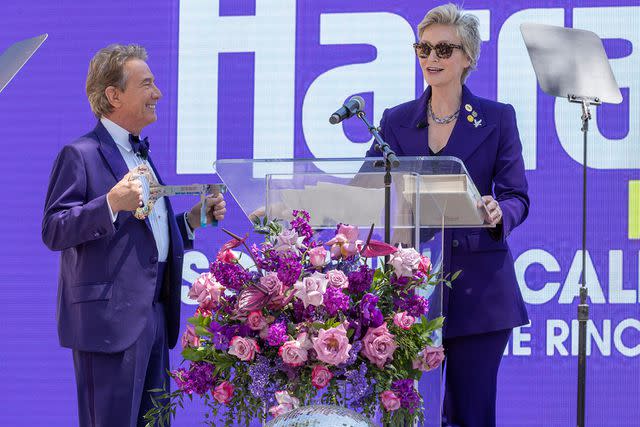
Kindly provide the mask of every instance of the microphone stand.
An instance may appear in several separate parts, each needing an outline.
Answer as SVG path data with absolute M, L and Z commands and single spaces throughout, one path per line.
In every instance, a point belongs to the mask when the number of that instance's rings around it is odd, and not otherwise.
M 384 239 L 387 244 L 391 244 L 391 189 L 392 179 L 391 170 L 398 167 L 400 163 L 395 153 L 387 143 L 381 137 L 376 127 L 369 123 L 365 115 L 364 111 L 359 111 L 355 114 L 363 121 L 376 142 L 375 148 L 382 153 L 383 160 L 379 160 L 374 163 L 374 167 L 384 167 L 386 172 L 384 179 L 385 200 Z M 389 255 L 385 256 L 385 270 L 388 269 Z

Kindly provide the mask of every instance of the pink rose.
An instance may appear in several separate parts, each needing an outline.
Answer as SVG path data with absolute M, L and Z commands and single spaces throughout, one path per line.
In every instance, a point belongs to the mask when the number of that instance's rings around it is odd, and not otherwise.
M 358 249 L 362 244 L 358 239 L 359 232 L 357 227 L 341 224 L 338 229 L 336 234 L 333 238 L 326 242 L 326 244 L 331 246 L 330 251 L 332 259 L 347 258 L 357 253 Z
M 397 277 L 412 277 L 414 270 L 417 270 L 422 257 L 415 249 L 411 248 L 404 249 L 400 247 L 398 251 L 390 255 L 390 259 L 388 263 L 392 266 Z
M 327 252 L 325 248 L 321 246 L 319 246 L 309 250 L 308 253 L 310 262 L 313 267 L 323 267 L 326 263 L 326 258 Z
M 327 386 L 333 377 L 333 375 L 329 369 L 322 365 L 316 365 L 312 371 L 312 385 L 318 389 L 321 389 Z
M 385 390 L 387 391 L 382 392 L 380 396 L 382 404 L 386 410 L 390 412 L 399 409 L 401 405 L 401 400 L 394 392 L 390 390 Z
M 227 381 L 223 381 L 222 383 L 217 386 L 214 390 L 213 396 L 215 400 L 222 404 L 226 404 L 230 402 L 234 392 L 234 386 Z
M 352 346 L 349 342 L 344 325 L 343 325 L 325 330 L 323 329 L 319 330 L 317 338 L 313 338 L 313 347 L 316 351 L 318 360 L 328 364 L 336 366 L 344 362 L 348 359 L 350 350 Z
M 422 255 L 417 269 L 423 273 L 428 274 L 430 271 L 432 266 L 430 258 L 426 256 Z
M 376 328 L 369 328 L 362 341 L 363 343 L 362 354 L 366 357 L 379 368 L 382 369 L 388 359 L 393 359 L 393 354 L 397 346 L 394 339 L 395 337 L 393 334 L 389 333 L 386 322 Z
M 291 252 L 296 255 L 300 255 L 300 248 L 304 248 L 304 245 L 302 245 L 302 241 L 305 237 L 299 237 L 296 231 L 287 229 L 281 232 L 277 237 L 276 235 L 276 241 L 274 245 L 273 249 L 278 252 Z
M 229 348 L 228 353 L 237 357 L 243 361 L 252 361 L 254 358 L 256 353 L 260 352 L 259 346 L 255 340 L 251 338 L 246 338 L 238 336 L 235 336 L 231 339 Z
M 415 317 L 410 315 L 405 311 L 396 313 L 393 319 L 394 324 L 399 327 L 405 330 L 409 330 L 415 322 Z
M 283 284 L 278 277 L 277 272 L 267 272 L 264 276 L 260 278 L 259 282 L 260 284 L 259 289 L 261 290 L 270 296 L 274 297 L 282 294 L 283 290 Z
M 294 284 L 294 288 L 296 289 L 295 296 L 303 302 L 305 308 L 309 305 L 318 306 L 323 303 L 323 297 L 326 291 L 328 281 L 325 274 L 319 272 L 315 272 L 310 276 L 306 277 Z
M 284 343 L 280 348 L 278 352 L 279 355 L 285 364 L 296 367 L 304 365 L 308 359 L 308 351 L 312 346 L 307 337 L 307 333 L 301 333 L 296 340 L 291 340 Z
M 346 275 L 340 270 L 329 270 L 326 274 L 328 281 L 329 286 L 342 289 L 348 288 L 348 279 Z
M 195 300 L 199 303 L 200 307 L 207 309 L 211 309 L 214 305 L 218 303 L 221 295 L 225 289 L 215 278 L 213 274 L 209 272 L 200 275 L 194 282 L 189 291 L 188 295 L 190 299 Z
M 184 333 L 181 338 L 181 344 L 183 349 L 189 347 L 198 348 L 200 345 L 200 339 L 196 333 L 195 334 L 195 329 L 193 325 L 188 325 Z
M 219 252 L 217 255 L 216 259 L 221 262 L 230 264 L 236 262 L 237 260 L 236 256 L 233 253 L 231 249 L 227 249 L 227 250 Z
M 444 350 L 442 346 L 436 347 L 427 346 L 418 356 L 418 359 L 413 361 L 413 369 L 418 369 L 425 372 L 438 368 L 442 363 L 445 357 L 444 354 Z
M 261 311 L 251 311 L 247 318 L 246 324 L 250 329 L 255 331 L 259 331 L 263 329 L 267 326 L 267 322 Z
M 275 393 L 276 400 L 279 404 L 268 409 L 272 416 L 276 417 L 291 411 L 292 410 L 299 407 L 299 401 L 296 397 L 291 396 L 285 391 L 279 391 Z

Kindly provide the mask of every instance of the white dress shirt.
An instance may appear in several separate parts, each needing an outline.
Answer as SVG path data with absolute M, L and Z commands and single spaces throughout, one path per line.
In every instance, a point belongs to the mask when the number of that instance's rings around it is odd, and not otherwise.
M 168 255 L 170 241 L 168 219 L 168 213 L 164 196 L 156 201 L 152 210 L 148 217 L 150 223 L 158 253 L 158 262 L 166 262 Z M 129 139 L 129 132 L 115 123 L 104 117 L 103 116 L 100 120 L 115 142 L 129 170 L 143 164 L 147 166 L 156 178 L 155 172 L 147 160 L 141 158 L 133 152 Z M 113 221 L 117 220 L 117 213 L 114 214 L 110 205 L 109 207 Z M 187 223 L 187 232 L 191 231 Z

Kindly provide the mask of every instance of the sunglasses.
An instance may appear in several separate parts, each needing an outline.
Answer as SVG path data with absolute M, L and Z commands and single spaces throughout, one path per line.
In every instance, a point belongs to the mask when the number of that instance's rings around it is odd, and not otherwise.
M 436 56 L 441 59 L 446 59 L 451 57 L 453 53 L 454 49 L 458 49 L 463 50 L 463 46 L 444 42 L 439 43 L 434 46 L 426 42 L 421 43 L 414 43 L 413 46 L 417 56 L 424 59 L 428 58 L 432 51 L 435 50 Z

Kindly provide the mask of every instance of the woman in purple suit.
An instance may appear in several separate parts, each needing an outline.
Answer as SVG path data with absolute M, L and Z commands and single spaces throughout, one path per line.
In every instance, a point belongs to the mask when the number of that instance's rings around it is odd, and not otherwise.
M 494 229 L 453 229 L 445 231 L 444 269 L 450 273 L 462 269 L 462 274 L 454 281 L 452 289 L 445 289 L 444 302 L 445 317 L 444 340 L 446 359 L 444 418 L 447 425 L 488 427 L 495 425 L 496 389 L 498 368 L 513 328 L 528 323 L 528 317 L 515 275 L 512 257 L 506 239 L 514 228 L 523 222 L 528 213 L 529 203 L 524 166 L 514 110 L 512 106 L 474 96 L 464 83 L 468 75 L 476 66 L 480 50 L 480 38 L 477 18 L 464 12 L 452 3 L 430 10 L 418 26 L 419 42 L 413 45 L 428 87 L 420 98 L 386 110 L 381 121 L 381 134 L 399 156 L 453 156 L 462 160 L 483 197 L 488 221 L 496 225 Z M 380 156 L 372 147 L 366 155 Z

